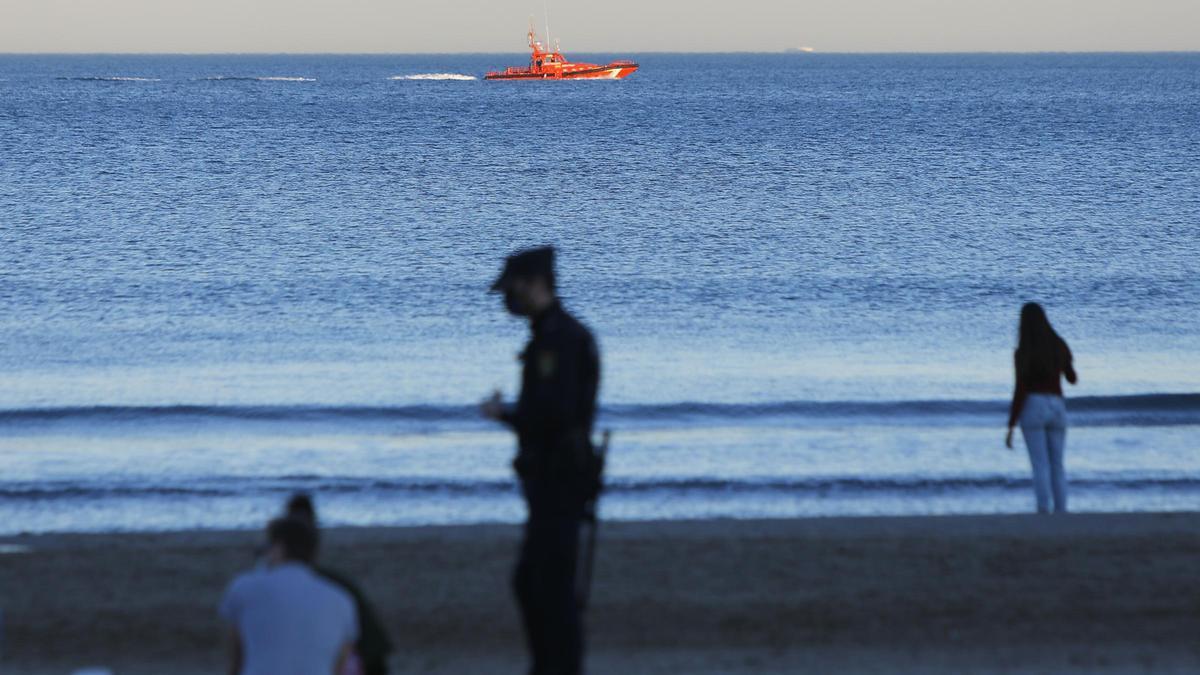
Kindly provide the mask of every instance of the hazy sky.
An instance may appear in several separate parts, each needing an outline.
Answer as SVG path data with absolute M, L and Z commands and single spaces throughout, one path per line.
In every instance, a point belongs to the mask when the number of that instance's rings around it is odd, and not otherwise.
M 805 46 L 828 52 L 920 51 L 1083 51 L 1200 50 L 1200 0 L 573 0 L 548 0 L 552 30 L 566 52 L 703 51 L 770 51 Z M 530 14 L 541 32 L 544 0 L 0 0 L 0 52 L 519 52 L 524 50 L 524 33 Z

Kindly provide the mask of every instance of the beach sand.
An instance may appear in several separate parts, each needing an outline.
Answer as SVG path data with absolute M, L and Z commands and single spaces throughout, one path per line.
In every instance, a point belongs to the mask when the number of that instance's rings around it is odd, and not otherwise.
M 588 615 L 591 673 L 1200 673 L 1200 514 L 1131 514 L 1127 515 L 1015 516 L 615 523 L 602 526 L 593 602 Z M 121 674 L 224 672 L 223 631 L 214 609 L 228 579 L 251 563 L 258 533 L 202 532 L 197 533 L 21 536 L 0 539 L 0 599 L 5 631 L 0 673 L 67 673 L 86 666 L 106 666 Z M 519 529 L 489 526 L 327 530 L 322 561 L 357 578 L 384 616 L 397 645 L 396 673 L 523 673 L 525 662 L 508 580 Z

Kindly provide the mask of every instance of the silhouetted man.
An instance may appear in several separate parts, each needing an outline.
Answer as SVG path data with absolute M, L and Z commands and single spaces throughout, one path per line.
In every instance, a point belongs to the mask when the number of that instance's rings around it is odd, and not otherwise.
M 482 405 L 484 416 L 507 423 L 517 433 L 519 450 L 513 463 L 529 510 L 514 579 L 514 587 L 533 661 L 532 675 L 576 675 L 582 672 L 583 632 L 575 584 L 579 549 L 579 533 L 585 502 L 598 491 L 599 475 L 591 440 L 600 368 L 597 346 L 589 330 L 563 309 L 557 297 L 553 248 L 546 247 L 523 251 L 509 257 L 492 290 L 502 292 L 508 312 L 529 319 L 532 335 L 522 355 L 523 367 L 521 393 L 515 406 L 503 405 L 498 392 Z

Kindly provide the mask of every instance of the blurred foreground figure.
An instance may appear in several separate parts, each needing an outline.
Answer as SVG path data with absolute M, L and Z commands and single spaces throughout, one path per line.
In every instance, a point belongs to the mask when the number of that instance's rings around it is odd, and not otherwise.
M 591 442 L 600 370 L 598 349 L 591 333 L 562 307 L 556 295 L 553 248 L 525 250 L 510 257 L 491 290 L 503 292 L 507 311 L 529 320 L 532 334 L 521 357 L 523 364 L 521 393 L 514 407 L 503 404 L 498 391 L 481 406 L 484 416 L 504 422 L 516 431 L 519 447 L 514 466 L 529 510 L 514 579 L 514 587 L 532 659 L 531 675 L 575 675 L 582 672 L 584 641 L 576 579 L 579 557 L 579 534 L 586 504 L 599 490 L 599 467 Z
M 357 660 L 359 664 L 349 663 L 342 674 L 385 675 L 387 671 L 387 661 L 393 647 L 374 609 L 359 587 L 346 576 L 314 562 L 314 569 L 320 576 L 333 583 L 350 595 L 354 602 L 360 633 L 350 660 Z M 286 516 L 307 522 L 317 535 L 319 549 L 319 530 L 315 508 L 310 497 L 304 494 L 296 494 L 288 501 Z
M 280 518 L 271 522 L 268 528 L 268 548 L 263 566 L 238 576 L 228 588 L 220 604 L 220 614 L 231 626 L 231 650 L 230 675 L 334 675 L 341 672 L 358 636 L 358 625 L 352 598 L 344 591 L 315 573 L 311 567 L 317 544 L 316 532 L 307 522 L 294 518 Z
M 1006 444 L 1011 450 L 1014 425 L 1020 424 L 1031 463 L 1038 513 L 1050 513 L 1052 496 L 1054 512 L 1063 513 L 1067 512 L 1067 484 L 1064 466 L 1064 458 L 1067 417 L 1061 382 L 1063 375 L 1072 385 L 1078 381 L 1073 365 L 1073 356 L 1066 342 L 1054 331 L 1042 307 L 1035 303 L 1026 303 L 1021 309 L 1018 347 L 1014 355 L 1015 371 L 1015 389 L 1009 417 Z

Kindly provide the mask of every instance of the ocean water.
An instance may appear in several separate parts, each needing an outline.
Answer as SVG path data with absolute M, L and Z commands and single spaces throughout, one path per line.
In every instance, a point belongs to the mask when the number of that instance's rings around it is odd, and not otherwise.
M 558 245 L 564 302 L 597 332 L 604 355 L 601 425 L 614 431 L 604 515 L 620 519 L 1019 512 L 1033 508 L 1026 457 L 1002 447 L 1017 315 L 1021 302 L 1039 300 L 1075 352 L 1081 383 L 1068 392 L 1072 420 L 1067 461 L 1075 510 L 1191 510 L 1200 507 L 1200 55 L 632 55 L 643 68 L 623 82 L 484 82 L 483 72 L 525 60 L 516 54 L 397 56 L 0 56 L 0 532 L 258 527 L 292 490 L 313 491 L 327 523 L 402 524 L 515 521 L 524 515 L 509 470 L 513 439 L 475 415 L 475 403 L 496 387 L 514 395 L 525 328 L 485 292 L 506 253 L 535 243 Z

